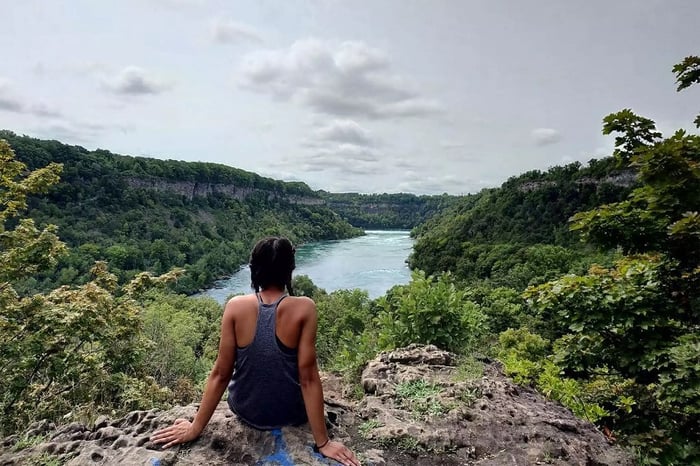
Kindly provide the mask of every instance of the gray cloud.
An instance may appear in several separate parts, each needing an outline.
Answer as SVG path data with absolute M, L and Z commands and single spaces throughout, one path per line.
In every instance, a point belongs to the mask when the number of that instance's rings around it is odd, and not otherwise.
M 9 81 L 5 79 L 0 78 L 0 110 L 19 113 L 24 113 L 24 106 L 22 102 L 13 94 Z
M 42 103 L 30 103 L 24 102 L 14 94 L 11 88 L 10 82 L 6 80 L 0 79 L 0 110 L 16 113 L 29 114 L 42 117 L 60 117 L 62 116 L 61 112 Z
M 248 25 L 231 20 L 219 19 L 212 20 L 210 31 L 212 39 L 216 42 L 221 43 L 259 42 L 263 41 L 261 34 L 254 28 Z
M 364 128 L 356 122 L 352 120 L 342 119 L 335 119 L 325 126 L 315 130 L 313 136 L 320 141 L 327 141 L 353 144 L 363 146 L 373 146 L 376 144 L 368 130 Z
M 170 88 L 170 84 L 154 77 L 144 70 L 135 66 L 128 66 L 120 71 L 115 77 L 106 79 L 103 82 L 105 88 L 117 94 L 130 95 L 139 95 L 158 94 L 163 92 Z
M 200 8 L 206 4 L 208 0 L 151 0 L 152 3 L 165 7 L 177 9 L 188 7 L 195 7 Z
M 58 118 L 64 116 L 61 112 L 55 109 L 49 107 L 42 103 L 37 103 L 39 104 L 34 104 L 30 105 L 27 111 L 35 116 L 46 117 Z
M 56 139 L 68 143 L 78 143 L 80 144 L 92 142 L 101 134 L 110 128 L 99 124 L 72 122 L 67 120 L 58 122 L 56 121 L 36 127 L 34 131 L 38 136 Z
M 344 42 L 338 45 L 316 39 L 298 40 L 287 49 L 260 51 L 249 54 L 243 60 L 239 70 L 241 86 L 257 92 L 268 94 L 280 99 L 292 99 L 318 112 L 343 117 L 362 117 L 380 119 L 428 116 L 442 111 L 442 106 L 435 100 L 422 96 L 413 82 L 392 72 L 390 62 L 384 53 L 359 42 Z
M 304 145 L 311 150 L 307 153 L 293 159 L 287 159 L 283 165 L 298 172 L 315 173 L 323 173 L 336 179 L 338 176 L 355 175 L 363 176 L 379 174 L 383 155 L 374 148 L 367 145 L 321 139 L 308 141 Z M 338 137 L 342 138 L 349 135 L 341 132 L 337 134 L 332 131 L 335 127 L 331 126 L 322 129 L 327 131 L 321 135 L 331 138 Z
M 365 146 L 346 143 L 343 143 L 332 147 L 319 150 L 313 156 L 322 160 L 335 159 L 342 160 L 348 163 L 360 161 L 367 162 L 378 162 L 381 158 L 380 154 L 376 151 Z
M 447 140 L 443 140 L 439 142 L 441 148 L 449 150 L 462 148 L 466 146 L 467 145 L 463 142 Z
M 326 172 L 338 175 L 357 175 L 364 176 L 378 173 L 378 165 L 382 158 L 382 154 L 375 148 L 378 144 L 369 132 L 355 121 L 346 119 L 335 119 L 325 125 L 315 129 L 311 134 L 310 138 L 302 141 L 301 145 L 309 150 L 306 154 L 301 156 L 293 162 L 303 170 L 309 172 Z
M 367 175 L 377 174 L 379 170 L 377 164 L 372 161 L 366 161 L 359 159 L 347 159 L 334 157 L 332 154 L 329 156 L 318 155 L 298 159 L 289 165 L 293 166 L 298 170 L 305 172 L 315 172 L 340 174 Z
M 0 96 L 0 110 L 20 113 L 24 111 L 22 104 L 18 101 L 8 96 Z
M 557 130 L 549 128 L 537 128 L 532 131 L 531 136 L 533 140 L 536 145 L 541 146 L 557 143 L 561 139 L 561 135 Z
M 410 171 L 403 174 L 400 179 L 397 187 L 399 191 L 404 192 L 420 194 L 440 194 L 445 192 L 452 193 L 466 193 L 472 191 L 478 183 L 473 180 L 455 175 L 435 176 L 427 175 L 424 173 Z

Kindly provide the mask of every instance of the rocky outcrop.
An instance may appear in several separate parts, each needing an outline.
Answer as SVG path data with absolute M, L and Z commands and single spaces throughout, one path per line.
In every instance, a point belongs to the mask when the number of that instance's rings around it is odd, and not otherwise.
M 348 398 L 349 388 L 338 376 L 324 375 L 324 385 L 327 419 L 331 435 L 351 446 L 365 465 L 528 465 L 543 464 L 566 465 L 633 465 L 625 451 L 611 444 L 590 424 L 575 418 L 569 411 L 531 390 L 518 387 L 503 376 L 496 365 L 487 365 L 483 377 L 461 381 L 454 355 L 431 347 L 412 346 L 404 349 L 382 354 L 368 364 L 362 375 L 362 386 L 366 394 L 359 401 Z M 32 425 L 25 434 L 4 439 L 0 445 L 0 465 L 39 464 L 63 462 L 67 465 L 123 464 L 128 465 L 335 465 L 313 452 L 309 427 L 289 427 L 278 431 L 262 432 L 246 427 L 221 402 L 202 436 L 192 443 L 164 451 L 149 441 L 151 433 L 179 417 L 192 418 L 197 410 L 196 405 L 174 408 L 168 411 L 137 411 L 115 421 L 102 416 L 91 426 L 75 423 L 57 427 L 45 422 Z
M 594 185 L 597 187 L 604 184 L 609 184 L 615 186 L 627 188 L 633 187 L 638 180 L 638 175 L 636 171 L 627 169 L 611 173 L 601 178 L 591 177 L 583 177 L 573 182 L 578 185 Z M 543 181 L 530 181 L 524 182 L 518 185 L 518 190 L 522 192 L 529 192 L 550 187 L 554 187 L 558 185 L 557 181 L 545 180 Z
M 191 181 L 184 181 L 170 180 L 152 177 L 152 178 L 128 177 L 124 179 L 131 188 L 140 189 L 145 189 L 172 193 L 184 196 L 190 200 L 197 197 L 205 197 L 213 195 L 222 195 L 239 200 L 243 200 L 254 194 L 263 195 L 269 200 L 279 197 L 283 197 L 285 201 L 293 204 L 312 205 L 322 205 L 326 203 L 323 199 L 314 197 L 288 194 L 284 195 L 271 191 L 261 189 L 222 183 L 206 183 Z
M 362 382 L 366 395 L 359 404 L 358 414 L 371 423 L 372 428 L 365 431 L 365 435 L 379 445 L 390 445 L 414 451 L 416 459 L 425 458 L 422 462 L 391 462 L 387 464 L 470 464 L 486 466 L 550 464 L 561 465 L 633 465 L 627 454 L 619 448 L 610 445 L 605 437 L 591 424 L 576 418 L 561 405 L 547 400 L 533 390 L 517 386 L 503 376 L 496 364 L 486 365 L 483 378 L 460 381 L 453 354 L 432 347 L 412 347 L 380 355 L 363 371 Z M 391 448 L 384 455 L 394 455 Z

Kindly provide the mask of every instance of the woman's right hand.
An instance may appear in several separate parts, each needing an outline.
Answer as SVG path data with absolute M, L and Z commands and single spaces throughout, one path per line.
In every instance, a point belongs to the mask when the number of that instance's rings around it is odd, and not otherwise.
M 197 438 L 201 432 L 195 430 L 192 423 L 185 419 L 176 419 L 173 425 L 155 432 L 151 437 L 151 441 L 156 444 L 165 444 L 162 449 L 165 449 L 175 445 L 191 441 Z
M 361 466 L 354 453 L 340 442 L 328 441 L 327 444 L 317 450 L 324 456 L 335 460 L 346 466 Z

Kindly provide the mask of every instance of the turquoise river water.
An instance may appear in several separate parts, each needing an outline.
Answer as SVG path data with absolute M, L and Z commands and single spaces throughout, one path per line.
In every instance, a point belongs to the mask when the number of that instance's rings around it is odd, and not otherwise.
M 316 285 L 329 292 L 334 290 L 358 288 L 366 290 L 371 298 L 379 297 L 394 285 L 407 283 L 410 279 L 410 271 L 406 262 L 414 243 L 407 231 L 384 231 L 368 230 L 364 236 L 345 240 L 325 241 L 306 244 L 297 249 L 295 274 L 308 275 Z M 247 293 L 251 291 L 249 269 L 245 267 L 230 278 L 217 283 L 215 287 L 200 294 L 211 297 L 222 303 L 232 294 Z

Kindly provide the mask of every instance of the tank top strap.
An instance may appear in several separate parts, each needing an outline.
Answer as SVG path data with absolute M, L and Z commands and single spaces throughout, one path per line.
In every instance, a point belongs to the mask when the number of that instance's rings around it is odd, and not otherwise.
M 288 293 L 284 293 L 273 303 L 270 305 L 273 306 L 275 307 L 275 310 L 282 300 L 289 296 Z
M 288 293 L 284 293 L 276 300 L 273 303 L 267 304 L 263 302 L 262 298 L 259 293 L 255 293 L 259 304 L 259 306 L 272 307 L 276 308 L 283 299 L 289 296 L 289 294 Z

